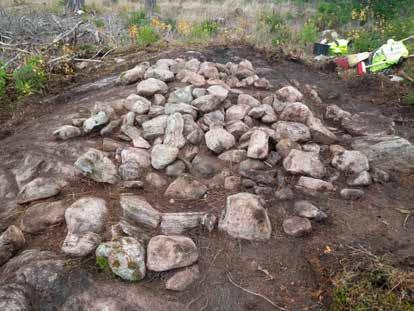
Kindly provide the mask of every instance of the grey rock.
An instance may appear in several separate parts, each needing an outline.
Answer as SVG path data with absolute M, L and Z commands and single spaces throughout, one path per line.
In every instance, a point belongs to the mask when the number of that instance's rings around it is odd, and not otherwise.
M 208 88 L 207 91 L 209 94 L 214 96 L 218 98 L 222 101 L 224 101 L 228 96 L 229 92 L 227 89 L 222 86 L 218 85 L 215 85 Z
M 276 92 L 276 96 L 280 99 L 287 102 L 293 103 L 302 101 L 303 97 L 304 97 L 302 93 L 298 91 L 295 87 L 291 86 L 287 86 L 280 89 Z
M 116 241 L 108 242 L 100 244 L 96 251 L 96 259 L 98 264 L 103 268 L 109 267 L 114 274 L 128 281 L 138 281 L 144 278 L 146 273 L 145 256 L 145 248 L 137 241 L 130 237 L 123 237 Z
M 108 136 L 112 134 L 115 130 L 117 128 L 121 125 L 122 121 L 121 119 L 117 119 L 110 122 L 103 128 L 102 128 L 100 132 L 101 136 Z
M 135 161 L 126 161 L 120 165 L 118 169 L 119 173 L 119 175 L 123 181 L 128 181 L 135 180 L 141 177 L 141 176 L 143 172 L 143 168 Z
M 5 231 L 0 235 L 0 267 L 5 263 L 17 253 L 26 243 L 23 232 L 16 226 L 12 225 Z
M 122 194 L 120 197 L 120 203 L 122 210 L 124 219 L 133 225 L 146 225 L 152 228 L 157 228 L 160 222 L 161 218 L 160 212 L 153 208 L 143 197 L 135 195 L 129 194 Z
M 327 218 L 327 215 L 313 204 L 307 201 L 296 201 L 294 205 L 294 211 L 296 215 L 302 217 L 310 219 L 313 219 L 317 221 L 321 221 Z
M 286 186 L 283 186 L 278 189 L 277 189 L 275 193 L 275 197 L 279 200 L 284 201 L 293 200 L 294 198 L 294 194 L 291 188 Z
M 148 149 L 152 146 L 141 136 L 141 132 L 136 127 L 132 126 L 125 126 L 122 128 L 122 132 L 126 135 L 132 139 L 132 143 L 134 147 L 138 148 L 147 149 Z
M 325 175 L 326 171 L 324 166 L 322 162 L 321 162 L 317 153 L 300 151 L 300 150 L 293 149 L 289 154 L 284 160 L 283 165 L 286 171 L 293 174 L 308 175 L 317 178 L 321 178 Z
M 305 125 L 301 123 L 284 121 L 279 121 L 272 125 L 275 130 L 276 140 L 279 141 L 282 139 L 289 139 L 296 142 L 306 142 L 310 140 L 311 136 L 309 128 Z
M 220 107 L 222 102 L 220 98 L 216 96 L 212 95 L 205 95 L 193 100 L 191 104 L 198 110 L 204 113 L 210 112 L 216 110 Z
M 231 148 L 235 145 L 235 140 L 234 136 L 222 128 L 218 126 L 214 126 L 210 128 L 210 129 L 205 135 L 206 144 L 209 149 L 218 154 Z
M 153 237 L 149 242 L 147 249 L 147 268 L 152 271 L 160 272 L 185 267 L 195 263 L 198 259 L 199 254 L 196 246 L 190 238 L 182 236 L 168 236 L 161 235 Z
M 17 203 L 22 204 L 42 199 L 45 199 L 56 195 L 61 191 L 61 187 L 54 179 L 48 178 L 39 177 L 26 184 L 17 195 Z
M 193 86 L 189 86 L 182 88 L 178 89 L 170 94 L 168 100 L 169 103 L 177 103 L 175 104 L 181 103 L 190 104 L 193 100 Z
M 339 122 L 346 118 L 350 118 L 351 117 L 351 113 L 348 112 L 343 110 L 339 107 L 336 105 L 331 105 L 326 108 L 325 118 L 329 120 L 333 120 L 334 121 Z
M 125 110 L 126 109 L 137 114 L 145 114 L 149 112 L 151 106 L 151 102 L 147 99 L 144 97 L 134 94 L 129 95 L 124 103 Z
M 20 227 L 24 232 L 33 233 L 37 233 L 45 230 L 49 227 L 56 224 L 63 223 L 66 208 L 61 200 L 54 202 L 48 202 L 40 203 L 30 206 L 25 212 L 22 218 L 21 217 Z
M 149 97 L 152 96 L 157 93 L 164 94 L 168 93 L 168 87 L 166 83 L 160 80 L 152 78 L 149 78 L 138 83 L 137 87 L 137 91 L 138 95 Z
M 148 173 L 145 178 L 146 183 L 148 183 L 150 187 L 152 187 L 156 188 L 156 189 L 165 187 L 168 183 L 163 177 L 156 173 Z
M 327 144 L 332 144 L 336 142 L 338 140 L 335 134 L 332 132 L 322 124 L 321 120 L 315 117 L 311 116 L 307 119 L 306 123 L 309 128 L 312 136 L 313 141 L 319 143 L 329 145 Z
M 191 177 L 187 175 L 185 175 L 178 178 L 173 182 L 169 185 L 165 193 L 165 196 L 170 197 L 175 199 L 192 200 L 201 199 L 207 191 L 207 187 Z
M 172 177 L 178 177 L 184 174 L 186 169 L 186 165 L 182 160 L 178 160 L 166 167 L 166 175 Z
M 332 161 L 332 165 L 339 170 L 342 171 L 357 174 L 369 170 L 369 163 L 368 159 L 362 152 L 358 151 L 349 151 L 347 150 L 342 153 L 334 156 Z
M 161 115 L 150 120 L 143 122 L 142 126 L 143 130 L 143 134 L 144 138 L 152 139 L 164 135 L 167 124 L 167 122 L 168 116 L 164 115 Z
M 221 153 L 218 157 L 220 160 L 233 163 L 239 163 L 247 159 L 247 150 L 237 149 L 235 150 L 231 150 Z
M 353 136 L 382 135 L 390 135 L 395 133 L 394 123 L 392 119 L 384 116 L 379 113 L 365 112 L 360 112 L 362 113 L 355 114 L 348 118 L 344 118 L 341 123 L 342 127 L 350 134 Z
M 147 168 L 151 167 L 151 157 L 150 153 L 146 150 L 137 148 L 130 147 L 127 147 L 121 151 L 121 161 L 123 164 L 129 162 L 135 162 L 139 167 L 143 168 Z
M 312 196 L 316 196 L 331 193 L 335 191 L 335 188 L 332 183 L 319 179 L 303 176 L 302 175 L 295 186 L 297 190 L 298 190 L 305 194 Z
M 163 144 L 159 144 L 154 146 L 151 152 L 151 161 L 152 167 L 153 167 L 158 170 L 163 169 L 175 161 L 178 155 L 179 151 L 177 147 L 170 145 Z
M 379 183 L 386 183 L 390 181 L 390 174 L 385 171 L 374 167 L 371 171 L 371 176 L 374 182 Z
M 364 195 L 364 191 L 359 189 L 342 189 L 340 192 L 341 197 L 346 200 L 357 200 L 361 199 Z
M 166 213 L 162 214 L 161 227 L 162 233 L 168 235 L 181 234 L 188 230 L 196 228 L 201 225 L 201 221 L 206 214 L 207 213 L 201 212 L 183 212 L 179 213 Z
M 284 220 L 283 224 L 283 228 L 285 233 L 290 236 L 297 237 L 302 237 L 309 234 L 312 230 L 312 226 L 310 221 L 306 218 L 304 218 L 295 216 Z
M 175 113 L 173 114 L 168 116 L 167 121 L 164 140 L 164 145 L 167 145 L 179 148 L 179 149 L 183 147 L 185 145 L 186 141 L 184 135 L 183 137 L 184 124 L 184 120 L 181 114 L 179 113 Z
M 241 104 L 239 104 L 231 106 L 231 107 L 226 110 L 226 118 L 225 116 L 226 122 L 243 120 L 252 108 L 251 106 L 245 103 Z
M 194 88 L 192 92 L 192 95 L 196 98 L 198 98 L 207 94 L 207 90 L 203 88 Z
M 183 103 L 179 103 L 175 104 L 168 103 L 165 107 L 165 114 L 169 115 L 175 113 L 188 114 L 195 118 L 197 117 L 197 112 L 194 107 L 188 104 Z
M 238 97 L 237 104 L 240 105 L 244 106 L 245 105 L 250 106 L 251 108 L 260 106 L 261 104 L 257 99 L 250 95 L 246 94 L 240 94 Z
M 144 62 L 127 71 L 123 72 L 120 76 L 120 79 L 121 83 L 126 84 L 131 84 L 143 79 L 146 71 L 149 67 L 149 63 L 145 62 Z
M 216 157 L 206 156 L 208 155 L 201 155 L 202 154 L 195 156 L 195 157 L 192 162 L 192 169 L 195 174 L 199 174 L 200 175 L 204 178 L 211 178 L 222 170 L 222 166 L 220 162 L 221 161 L 218 161 Z
M 264 159 L 268 156 L 269 152 L 269 136 L 266 132 L 259 130 L 255 130 L 251 136 L 248 148 L 247 155 L 249 158 L 258 159 Z
M 238 176 L 227 176 L 229 177 L 225 177 L 224 184 L 224 189 L 228 190 L 229 191 L 236 191 L 240 189 L 241 183 L 241 178 Z
M 244 134 L 250 130 L 249 126 L 244 123 L 245 122 L 239 121 L 232 121 L 226 124 L 226 130 L 235 137 L 238 138 L 239 138 L 244 135 Z
M 74 164 L 81 172 L 84 175 L 88 177 L 97 182 L 107 183 L 111 184 L 115 184 L 118 180 L 117 171 L 116 167 L 113 163 L 102 151 L 95 149 L 91 148 L 84 154 L 78 158 Z
M 349 179 L 348 177 L 347 184 L 350 186 L 368 186 L 372 183 L 372 179 L 370 174 L 366 171 L 364 171 L 360 173 L 352 176 Z
M 276 148 L 277 152 L 284 158 L 286 158 L 292 150 L 302 150 L 301 145 L 294 141 L 292 141 L 289 139 L 282 139 L 277 143 Z
M 311 112 L 309 108 L 305 105 L 299 102 L 294 102 L 286 105 L 284 109 L 280 115 L 280 119 L 286 121 L 298 122 L 305 123 L 310 115 L 311 115 Z
M 186 138 L 191 144 L 196 145 L 200 144 L 202 141 L 204 137 L 204 133 L 200 128 L 193 130 Z
M 409 173 L 414 171 L 414 145 L 404 138 L 397 136 L 367 136 L 354 139 L 352 143 L 353 149 L 360 151 L 366 155 L 372 165 L 383 170 L 394 170 L 400 172 Z
M 226 207 L 219 221 L 219 229 L 226 232 L 233 237 L 250 240 L 263 241 L 270 239 L 271 231 L 272 230 L 270 221 L 266 211 L 263 207 L 258 197 L 249 193 L 239 193 L 228 197 L 227 196 Z
M 101 241 L 100 233 L 102 232 L 107 211 L 106 202 L 102 199 L 94 197 L 84 197 L 73 203 L 70 207 L 66 209 L 65 218 L 68 230 L 68 233 L 62 245 L 62 251 L 66 254 L 71 256 L 82 257 L 87 255 L 95 249 Z
M 155 94 L 153 98 L 153 104 L 156 106 L 164 106 L 166 102 L 166 97 L 161 94 Z
M 84 121 L 83 126 L 83 130 L 85 133 L 89 133 L 96 129 L 103 127 L 103 126 L 109 122 L 109 118 L 107 114 L 103 111 L 101 111 Z
M 77 127 L 70 125 L 65 125 L 53 132 L 53 136 L 58 139 L 63 140 L 68 140 L 68 139 L 76 137 L 81 136 L 82 133 L 80 129 Z
M 200 274 L 199 270 L 198 265 L 194 265 L 179 272 L 177 272 L 166 281 L 166 289 L 176 291 L 183 291 L 187 289 L 193 284 L 200 278 Z
M 156 67 L 152 67 L 148 68 L 145 74 L 144 79 L 148 79 L 152 78 L 157 79 L 162 81 L 167 82 L 173 81 L 175 76 L 173 72 L 172 72 L 168 69 L 160 67 L 154 66 Z

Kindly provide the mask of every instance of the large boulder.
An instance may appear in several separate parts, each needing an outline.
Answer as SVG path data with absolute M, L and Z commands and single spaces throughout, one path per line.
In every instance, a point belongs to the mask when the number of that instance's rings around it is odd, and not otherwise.
M 204 113 L 210 112 L 216 110 L 221 106 L 222 100 L 218 97 L 214 95 L 205 95 L 193 100 L 191 104 L 198 110 Z
M 26 242 L 23 234 L 21 230 L 16 226 L 12 225 L 5 231 L 0 235 L 0 267 L 5 263 L 12 257 L 24 246 Z
M 362 113 L 355 114 L 350 117 L 342 119 L 341 124 L 344 129 L 350 134 L 354 136 L 380 135 L 390 135 L 394 134 L 395 130 L 394 125 L 394 121 L 389 117 L 384 116 L 379 113 L 365 112 L 360 112 Z
M 339 154 L 334 156 L 332 161 L 332 165 L 339 170 L 349 173 L 357 174 L 370 169 L 368 158 L 364 154 L 359 151 L 351 151 L 347 150 Z
M 86 153 L 81 156 L 76 160 L 75 165 L 82 173 L 84 175 L 90 178 L 95 181 L 105 183 L 114 184 L 118 181 L 117 170 L 116 166 L 113 163 L 102 151 L 95 149 L 91 148 Z
M 137 148 L 129 147 L 124 149 L 121 152 L 121 161 L 122 163 L 135 162 L 139 167 L 143 168 L 147 168 L 151 167 L 151 157 L 150 153 L 146 150 Z
M 20 224 L 20 228 L 25 232 L 31 233 L 35 233 L 43 231 L 49 227 L 56 224 L 63 223 L 66 208 L 61 200 L 54 202 L 44 202 L 33 205 L 28 208 L 24 214 L 21 220 Z
M 116 275 L 127 281 L 138 281 L 144 278 L 146 273 L 145 256 L 145 248 L 136 240 L 130 237 L 124 237 L 118 240 L 100 244 L 96 251 L 96 262 L 101 269 L 109 269 Z
M 325 168 L 323 164 L 320 160 L 318 154 L 313 152 L 307 152 L 295 149 L 292 149 L 287 157 L 283 160 L 283 165 L 286 171 L 293 174 L 306 175 L 317 178 L 322 178 L 325 174 Z
M 162 81 L 167 82 L 173 81 L 175 76 L 173 72 L 172 72 L 168 69 L 164 67 L 153 66 L 155 67 L 149 67 L 145 74 L 144 79 L 154 78 Z
M 168 93 L 168 87 L 166 83 L 160 80 L 152 78 L 149 78 L 138 83 L 137 88 L 137 94 L 143 96 L 149 97 L 152 96 L 157 93 L 164 94 Z
M 233 237 L 242 239 L 262 241 L 270 239 L 272 227 L 266 211 L 263 207 L 258 196 L 253 195 L 249 193 L 239 193 L 228 197 L 227 196 L 226 207 L 219 221 L 219 229 L 226 232 Z
M 171 197 L 177 199 L 192 200 L 201 199 L 207 191 L 207 187 L 196 180 L 190 176 L 185 175 L 178 178 L 173 182 L 169 185 L 165 192 L 165 196 Z
M 102 232 L 107 211 L 106 202 L 102 199 L 94 197 L 84 197 L 73 203 L 65 212 L 65 218 L 68 230 L 68 233 L 62 245 L 62 251 L 66 254 L 71 256 L 80 257 L 86 256 L 94 250 L 101 241 L 100 233 Z
M 167 124 L 168 115 L 160 115 L 150 120 L 143 122 L 142 126 L 143 130 L 143 136 L 146 138 L 153 139 L 158 137 L 164 135 Z
M 193 90 L 193 86 L 188 86 L 186 87 L 177 89 L 177 90 L 169 94 L 168 103 L 174 103 L 178 104 L 181 103 L 190 104 L 193 100 L 193 96 L 192 94 Z
M 322 124 L 321 120 L 313 116 L 310 116 L 307 120 L 306 124 L 309 128 L 314 142 L 328 145 L 331 144 L 335 143 L 337 140 L 337 136 Z
M 17 203 L 22 204 L 42 199 L 45 199 L 57 195 L 61 191 L 61 187 L 59 183 L 57 183 L 54 179 L 50 178 L 38 177 L 30 182 L 23 186 L 17 197 Z
M 189 266 L 196 262 L 198 259 L 199 254 L 196 246 L 190 238 L 182 236 L 168 236 L 160 235 L 152 238 L 149 242 L 147 248 L 147 268 L 150 270 L 160 272 Z
M 128 96 L 124 103 L 124 107 L 128 110 L 137 114 L 145 114 L 149 112 L 151 106 L 151 102 L 147 99 L 144 97 L 140 96 L 136 94 L 130 94 L 132 95 Z
M 152 207 L 143 197 L 135 195 L 129 194 L 122 194 L 120 198 L 120 203 L 122 210 L 123 214 L 123 218 L 130 223 L 134 225 L 146 225 L 153 228 L 157 228 L 159 226 L 161 218 L 161 213 Z
M 145 73 L 149 67 L 149 63 L 145 62 L 144 62 L 125 72 L 121 73 L 120 78 L 121 83 L 126 84 L 131 84 L 136 82 L 144 78 Z
M 353 149 L 357 150 L 365 154 L 372 165 L 385 170 L 396 170 L 394 171 L 409 173 L 414 171 L 414 145 L 408 140 L 398 136 L 377 136 L 368 136 L 355 138 L 352 144 Z
M 83 122 L 83 130 L 85 133 L 89 133 L 96 129 L 99 129 L 109 122 L 109 117 L 106 112 L 102 111 L 99 111 L 99 112 L 95 114 Z
M 200 278 L 200 274 L 199 270 L 198 265 L 194 265 L 185 269 L 177 272 L 166 281 L 166 287 L 168 290 L 179 291 L 183 291 L 190 287 L 196 281 Z

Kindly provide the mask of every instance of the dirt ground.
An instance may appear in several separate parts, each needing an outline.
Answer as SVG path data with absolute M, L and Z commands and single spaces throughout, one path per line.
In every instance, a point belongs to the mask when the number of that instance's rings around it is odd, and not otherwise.
M 293 210 L 293 201 L 281 202 L 267 196 L 266 204 L 273 229 L 271 240 L 262 243 L 237 240 L 215 230 L 211 233 L 197 230 L 188 233 L 197 245 L 200 253 L 199 265 L 202 277 L 191 289 L 180 293 L 175 293 L 165 290 L 164 282 L 172 273 L 151 273 L 140 283 L 128 284 L 95 269 L 93 256 L 74 262 L 89 271 L 94 280 L 104 288 L 112 288 L 119 296 L 149 293 L 170 306 L 162 310 L 197 310 L 273 310 L 277 309 L 261 297 L 247 293 L 230 282 L 230 278 L 240 286 L 256 293 L 260 293 L 287 310 L 329 310 L 332 291 L 332 278 L 341 267 L 341 260 L 349 255 L 351 247 L 362 246 L 378 255 L 389 254 L 401 265 L 403 260 L 402 253 L 413 250 L 414 236 L 414 217 L 410 218 L 403 227 L 405 217 L 396 208 L 413 209 L 414 195 L 413 191 L 414 179 L 412 175 L 401 175 L 391 172 L 392 180 L 386 184 L 372 184 L 361 201 L 351 202 L 343 200 L 336 195 L 311 201 L 328 213 L 328 219 L 321 223 L 315 223 L 312 234 L 303 238 L 288 237 L 283 233 L 282 222 Z M 252 61 L 260 76 L 266 77 L 277 89 L 295 80 L 301 84 L 315 85 L 324 104 L 311 106 L 313 111 L 322 114 L 328 105 L 335 104 L 350 112 L 370 111 L 392 117 L 396 122 L 397 134 L 414 142 L 414 109 L 399 105 L 399 88 L 384 79 L 369 76 L 350 81 L 341 80 L 335 73 L 321 71 L 297 62 L 281 59 L 273 59 L 247 46 L 236 47 L 212 47 L 192 54 L 201 59 L 224 63 L 246 58 Z M 93 74 L 86 74 L 75 81 L 78 87 L 57 88 L 53 91 L 57 96 L 28 104 L 24 109 L 20 109 L 13 119 L 4 120 L 0 135 L 0 168 L 9 169 L 30 153 L 49 155 L 72 164 L 80 154 L 91 146 L 100 147 L 102 139 L 98 135 L 85 137 L 67 142 L 55 142 L 51 134 L 59 126 L 67 123 L 75 113 L 83 114 L 98 101 L 108 101 L 123 98 L 134 92 L 135 86 L 117 86 L 108 82 L 108 86 L 83 89 L 78 86 L 97 77 Z M 81 196 L 92 195 L 106 199 L 110 210 L 104 238 L 109 239 L 109 227 L 120 219 L 119 189 L 114 186 L 97 184 L 86 179 L 69 184 L 58 198 L 66 199 L 70 203 Z M 148 189 L 133 191 L 143 196 L 159 211 L 213 211 L 218 217 L 225 204 L 227 193 L 221 189 L 209 191 L 206 199 L 195 201 L 177 201 L 173 203 Z M 44 233 L 27 237 L 28 243 L 26 248 L 39 248 L 59 252 L 66 233 L 66 227 L 62 224 Z M 103 69 L 99 76 L 114 76 L 124 69 L 146 58 L 160 58 L 159 54 L 128 55 L 126 63 L 115 69 Z M 178 49 L 162 53 L 162 57 L 182 57 L 190 54 Z M 295 199 L 304 198 L 296 193 Z

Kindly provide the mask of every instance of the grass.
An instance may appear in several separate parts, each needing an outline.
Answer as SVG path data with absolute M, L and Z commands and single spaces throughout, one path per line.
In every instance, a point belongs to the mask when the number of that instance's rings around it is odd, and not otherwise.
M 414 106 L 414 91 L 410 91 L 406 96 L 405 94 L 404 100 L 403 100 L 405 104 Z
M 350 310 L 355 311 L 409 311 L 414 310 L 414 303 L 410 298 L 414 289 L 414 273 L 409 271 L 402 270 L 393 265 L 384 258 L 379 257 L 372 254 L 363 249 L 362 253 L 359 249 L 358 265 L 349 263 L 344 266 L 344 270 L 336 276 L 334 281 L 335 287 L 333 291 L 332 304 L 330 310 L 335 311 L 346 311 Z

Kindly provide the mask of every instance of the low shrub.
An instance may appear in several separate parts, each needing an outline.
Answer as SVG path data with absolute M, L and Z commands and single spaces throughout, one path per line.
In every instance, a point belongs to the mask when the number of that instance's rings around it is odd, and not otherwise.
M 138 46 L 143 47 L 151 45 L 159 41 L 160 37 L 158 33 L 152 26 L 148 25 L 144 25 L 144 26 L 138 28 L 138 33 L 136 37 L 136 42 Z
M 316 42 L 318 38 L 319 30 L 313 21 L 307 21 L 309 22 L 305 23 L 303 27 L 299 33 L 299 39 L 302 43 L 306 44 L 307 43 L 312 43 Z
M 6 87 L 7 78 L 7 74 L 5 69 L 2 64 L 1 62 L 0 64 L 0 98 L 2 98 L 4 96 Z
M 149 22 L 146 16 L 146 15 L 145 11 L 141 11 L 143 10 L 140 11 L 130 12 L 126 14 L 126 26 L 129 28 L 134 25 L 140 27 L 138 26 L 143 26 L 148 24 Z
M 24 65 L 18 68 L 13 71 L 13 78 L 14 80 L 16 93 L 19 98 L 31 95 L 40 92 L 46 85 L 47 79 L 47 75 L 45 69 L 45 64 L 43 58 L 39 56 L 35 56 L 29 58 Z

